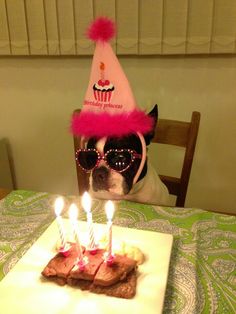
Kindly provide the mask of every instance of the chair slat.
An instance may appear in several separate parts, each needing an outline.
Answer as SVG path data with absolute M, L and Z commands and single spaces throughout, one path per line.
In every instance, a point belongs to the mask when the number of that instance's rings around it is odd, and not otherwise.
M 170 120 L 163 119 L 159 119 L 157 123 L 156 131 L 155 132 L 155 136 L 152 142 L 179 146 L 182 147 L 186 147 L 187 141 L 188 141 L 188 137 L 190 125 L 189 123 L 185 122 Z
M 170 194 L 177 195 L 179 193 L 180 187 L 180 179 L 175 177 L 167 176 L 163 175 L 159 175 L 159 176 L 161 180 L 166 186 L 167 187 Z

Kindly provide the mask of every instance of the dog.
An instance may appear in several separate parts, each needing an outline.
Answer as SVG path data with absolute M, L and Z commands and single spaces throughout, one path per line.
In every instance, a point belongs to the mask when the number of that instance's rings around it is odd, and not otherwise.
M 80 160 L 80 167 L 90 168 L 89 187 L 89 192 L 94 198 L 103 199 L 120 200 L 122 199 L 142 203 L 158 205 L 168 205 L 169 194 L 167 188 L 162 182 L 147 158 L 146 159 L 142 170 L 138 178 L 136 183 L 133 184 L 134 177 L 138 170 L 141 162 L 142 150 L 142 145 L 138 135 L 133 134 L 122 137 L 105 137 L 100 139 L 92 138 L 88 139 L 86 149 L 81 150 L 81 154 L 77 161 Z M 153 138 L 158 117 L 158 108 L 156 104 L 149 114 L 154 120 L 153 128 L 151 132 L 143 136 L 147 147 Z M 91 163 L 83 165 L 84 162 Z

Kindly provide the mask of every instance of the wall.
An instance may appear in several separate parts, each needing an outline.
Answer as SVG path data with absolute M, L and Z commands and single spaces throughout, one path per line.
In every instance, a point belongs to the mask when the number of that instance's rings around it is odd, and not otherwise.
M 236 180 L 236 168 L 235 164 L 236 148 L 235 142 L 236 134 L 236 108 L 235 104 L 236 94 L 235 84 L 236 80 L 236 57 L 214 56 L 216 57 L 159 57 L 137 58 L 121 57 L 120 61 L 126 72 L 139 104 L 144 108 L 150 108 L 155 102 L 159 104 L 159 117 L 189 120 L 193 110 L 201 111 L 201 123 L 186 202 L 185 206 L 236 212 L 236 198 L 235 194 Z M 91 58 L 0 58 L 0 138 L 4 137 L 8 139 L 14 164 L 17 188 L 22 189 L 29 189 L 64 194 L 77 194 L 77 187 L 72 138 L 69 132 L 70 117 L 73 110 L 82 104 L 88 81 Z M 161 148 L 155 149 L 151 147 L 150 157 L 160 173 L 166 171 L 175 175 L 179 170 L 177 163 L 182 156 L 182 152 L 179 148 L 172 152 Z

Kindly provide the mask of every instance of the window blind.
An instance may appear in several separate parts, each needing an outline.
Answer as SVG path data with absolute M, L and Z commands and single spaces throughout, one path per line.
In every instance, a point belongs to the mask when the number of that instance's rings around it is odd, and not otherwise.
M 93 19 L 99 16 L 107 16 L 115 20 L 117 24 L 117 37 L 111 42 L 116 54 L 125 55 L 160 55 L 183 54 L 199 54 L 236 53 L 236 0 L 180 0 L 176 1 L 170 0 L 0 0 L 0 55 L 89 55 L 93 53 L 94 46 L 85 36 L 86 29 Z

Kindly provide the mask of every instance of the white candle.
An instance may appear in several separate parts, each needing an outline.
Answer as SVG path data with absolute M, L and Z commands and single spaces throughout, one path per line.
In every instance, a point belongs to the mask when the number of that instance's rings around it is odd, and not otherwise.
M 105 210 L 107 218 L 108 237 L 108 242 L 107 257 L 108 262 L 112 257 L 112 220 L 114 213 L 114 209 L 115 211 L 114 205 L 112 201 L 107 201 L 105 205 Z
M 62 217 L 60 216 L 64 206 L 64 202 L 62 197 L 58 197 L 55 202 L 55 209 L 56 219 L 59 231 L 61 242 L 61 247 L 64 248 L 65 248 L 66 243 L 65 238 L 65 234 L 63 226 Z
M 69 216 L 72 227 L 76 245 L 76 249 L 78 253 L 78 255 L 79 263 L 83 262 L 83 255 L 81 246 L 79 238 L 78 229 L 78 224 L 77 220 L 78 214 L 78 209 L 76 205 L 75 204 L 71 204 L 69 210 Z
M 91 250 L 95 250 L 96 248 L 94 233 L 93 227 L 93 223 L 91 209 L 91 205 L 92 203 L 90 195 L 86 192 L 85 192 L 82 197 L 82 206 L 84 209 L 87 215 L 87 222 L 89 234 L 89 242 L 88 249 Z

